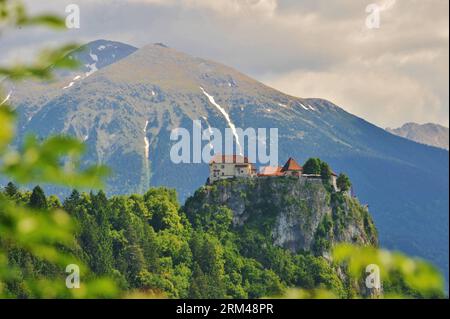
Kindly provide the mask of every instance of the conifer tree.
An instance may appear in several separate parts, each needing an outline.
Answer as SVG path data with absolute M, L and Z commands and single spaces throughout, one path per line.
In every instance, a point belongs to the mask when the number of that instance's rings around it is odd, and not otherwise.
M 43 210 L 48 208 L 47 200 L 44 192 L 40 186 L 36 186 L 33 190 L 30 199 L 29 206 L 36 209 L 41 209 Z
M 10 181 L 4 189 L 5 194 L 10 197 L 14 197 L 18 192 L 18 188 L 17 187 L 14 183 L 11 182 Z

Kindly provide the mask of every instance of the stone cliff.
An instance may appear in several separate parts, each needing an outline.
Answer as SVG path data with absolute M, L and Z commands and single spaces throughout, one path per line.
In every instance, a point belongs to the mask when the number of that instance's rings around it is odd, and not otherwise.
M 228 207 L 233 213 L 233 227 L 237 230 L 243 227 L 258 229 L 266 237 L 270 238 L 273 244 L 290 250 L 295 253 L 304 251 L 319 255 L 328 256 L 330 248 L 337 242 L 346 242 L 363 245 L 378 245 L 377 232 L 367 208 L 362 206 L 356 198 L 333 191 L 319 179 L 315 180 L 284 177 L 255 178 L 222 180 L 199 189 L 194 196 L 187 200 L 185 207 L 186 215 L 191 216 L 206 206 L 211 207 Z

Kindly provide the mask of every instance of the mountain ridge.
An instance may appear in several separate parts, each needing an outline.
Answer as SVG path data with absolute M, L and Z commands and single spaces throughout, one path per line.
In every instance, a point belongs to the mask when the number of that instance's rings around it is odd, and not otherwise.
M 387 131 L 391 133 L 408 139 L 419 143 L 437 147 L 449 150 L 449 128 L 438 124 L 432 123 L 419 124 L 417 123 L 409 122 L 398 128 L 394 129 L 390 128 L 386 128 Z

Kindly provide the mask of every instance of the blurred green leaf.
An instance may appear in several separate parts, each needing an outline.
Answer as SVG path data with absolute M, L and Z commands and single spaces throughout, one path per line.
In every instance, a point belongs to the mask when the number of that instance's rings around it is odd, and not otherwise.
M 333 257 L 336 263 L 346 266 L 350 274 L 354 279 L 363 280 L 366 274 L 365 272 L 367 265 L 374 264 L 379 267 L 381 280 L 388 283 L 393 280 L 400 278 L 411 291 L 416 291 L 426 297 L 444 296 L 444 281 L 442 275 L 435 267 L 424 261 L 416 258 L 410 258 L 398 252 L 390 252 L 386 250 L 372 247 L 363 247 L 346 244 L 340 244 L 335 247 L 333 251 Z
M 47 13 L 42 14 L 33 16 L 29 16 L 25 7 L 22 0 L 0 0 L 0 22 L 5 22 L 13 26 L 21 27 L 24 26 L 41 26 L 49 28 L 57 29 L 61 29 L 65 28 L 65 21 L 63 18 L 53 14 Z
M 33 17 L 26 17 L 18 22 L 19 27 L 20 26 L 32 26 L 39 25 L 57 29 L 60 29 L 65 28 L 65 21 L 59 17 L 54 15 L 48 14 L 43 14 L 45 15 L 41 15 Z
M 119 293 L 114 282 L 107 278 L 90 278 L 89 269 L 73 256 L 71 251 L 75 245 L 74 234 L 77 228 L 68 214 L 58 208 L 50 211 L 33 209 L 18 203 L 13 199 L 0 194 L 0 298 L 15 298 L 24 295 L 34 298 L 113 298 Z M 27 137 L 22 148 L 18 151 L 9 149 L 9 145 L 14 138 L 15 115 L 0 94 L 0 169 L 0 173 L 22 183 L 49 183 L 66 186 L 94 188 L 102 186 L 102 178 L 108 174 L 107 168 L 102 166 L 93 166 L 82 169 L 80 163 L 85 148 L 82 143 L 71 137 L 55 136 L 42 141 L 33 136 Z M 55 68 L 76 68 L 79 64 L 69 57 L 69 53 L 78 48 L 78 45 L 70 44 L 54 49 L 47 49 L 42 51 L 35 62 L 29 65 L 18 64 L 10 67 L 0 67 L 0 77 L 7 77 L 11 82 L 30 78 L 51 79 Z M 0 28 L 6 26 L 41 26 L 62 29 L 64 25 L 64 19 L 51 15 L 28 16 L 21 0 L 0 0 Z M 37 263 L 57 270 L 57 274 L 50 279 L 34 273 L 30 274 L 10 262 L 13 253 L 30 258 Z M 68 289 L 65 285 L 65 267 L 69 264 L 77 264 L 83 274 L 81 289 Z M 12 295 L 6 287 L 13 284 L 18 295 Z
M 0 154 L 2 154 L 8 144 L 12 141 L 14 134 L 15 130 L 14 119 L 15 118 L 14 114 L 6 104 L 0 106 Z M 3 101 L 3 98 L 0 100 Z
M 22 80 L 28 78 L 34 78 L 48 80 L 53 78 L 53 72 L 55 68 L 74 69 L 78 67 L 79 65 L 78 61 L 70 58 L 69 54 L 80 47 L 76 44 L 70 44 L 54 49 L 47 49 L 40 52 L 37 59 L 33 64 L 29 65 L 18 64 L 11 67 L 0 67 L 0 76 L 6 76 L 9 80 L 16 81 Z

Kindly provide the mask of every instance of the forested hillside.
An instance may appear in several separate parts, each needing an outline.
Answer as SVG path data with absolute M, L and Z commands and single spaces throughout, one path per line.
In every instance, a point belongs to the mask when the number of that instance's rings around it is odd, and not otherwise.
M 49 210 L 64 208 L 76 221 L 76 239 L 70 251 L 93 270 L 93 276 L 106 276 L 113 278 L 121 292 L 139 291 L 152 296 L 165 296 L 171 298 L 256 298 L 281 295 L 290 287 L 300 287 L 304 289 L 324 288 L 341 298 L 354 297 L 362 293 L 357 283 L 349 279 L 344 270 L 324 256 L 334 241 L 329 237 L 347 227 L 345 223 L 357 220 L 368 235 L 367 244 L 376 243 L 376 232 L 370 218 L 355 200 L 338 193 L 326 197 L 334 203 L 330 218 L 326 217 L 317 227 L 312 244 L 313 249 L 293 251 L 282 247 L 274 241 L 269 230 L 270 214 L 264 220 L 257 217 L 245 226 L 236 227 L 233 222 L 233 211 L 225 205 L 214 205 L 205 201 L 205 194 L 214 194 L 212 198 L 219 198 L 217 187 L 223 187 L 230 182 L 224 181 L 217 185 L 200 188 L 183 209 L 179 207 L 176 191 L 164 188 L 151 189 L 143 195 L 119 196 L 107 198 L 102 191 L 88 194 L 75 191 L 61 203 L 56 196 L 46 197 L 40 187 L 34 188 L 33 192 L 19 191 L 11 182 L 1 194 L 44 215 Z M 21 282 L 21 278 L 56 278 L 65 276 L 62 270 L 32 255 L 25 250 L 10 247 L 7 254 L 10 267 L 20 268 L 20 277 L 5 284 L 8 294 L 24 298 L 37 297 Z M 385 286 L 396 291 L 403 287 L 388 282 Z M 273 209 L 272 218 L 286 208 L 280 206 L 278 211 Z M 254 213 L 262 206 L 254 202 Z M 308 191 L 310 195 L 319 190 L 313 188 Z M 247 203 L 251 207 L 251 198 Z M 304 203 L 304 209 L 310 204 Z

